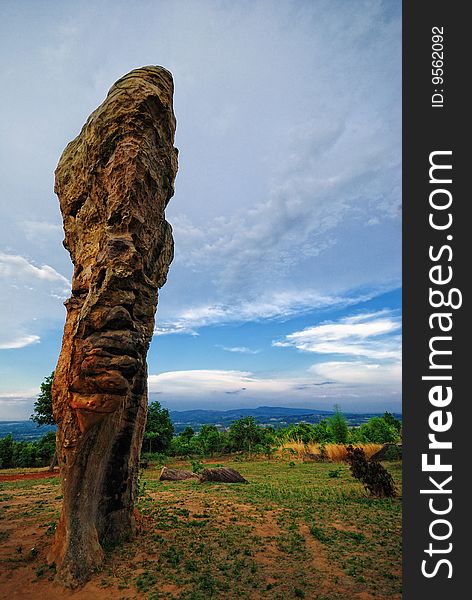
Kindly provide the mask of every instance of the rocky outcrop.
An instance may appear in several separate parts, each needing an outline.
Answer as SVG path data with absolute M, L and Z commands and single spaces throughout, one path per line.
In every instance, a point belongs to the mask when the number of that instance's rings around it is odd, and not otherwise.
M 159 480 L 164 481 L 181 481 L 191 479 L 199 479 L 197 474 L 187 470 L 169 468 L 164 466 L 160 473 Z
M 53 384 L 53 412 L 58 425 L 57 445 L 64 497 L 62 510 L 49 560 L 57 563 L 59 580 L 72 586 L 84 581 L 103 559 L 102 542 L 115 543 L 132 535 L 134 530 L 133 506 L 137 495 L 138 464 L 147 410 L 147 378 L 146 355 L 153 332 L 158 290 L 165 282 L 173 253 L 172 229 L 165 219 L 164 210 L 174 191 L 173 184 L 177 169 L 177 151 L 174 147 L 173 83 L 171 74 L 165 68 L 152 66 L 134 70 L 116 82 L 99 108 L 92 113 L 78 136 L 65 149 L 56 171 L 55 190 L 59 198 L 65 233 L 64 245 L 70 253 L 74 268 L 71 298 L 66 301 L 67 315 L 61 351 Z
M 201 482 L 210 482 L 233 483 L 249 483 L 240 473 L 235 470 L 231 468 L 206 468 L 201 471 L 199 478 Z

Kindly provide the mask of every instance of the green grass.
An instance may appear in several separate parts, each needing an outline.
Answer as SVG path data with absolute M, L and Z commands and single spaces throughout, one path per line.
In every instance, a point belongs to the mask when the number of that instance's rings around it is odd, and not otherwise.
M 265 598 L 272 600 L 298 598 L 341 600 L 353 597 L 360 592 L 370 593 L 376 600 L 401 599 L 401 498 L 379 500 L 366 496 L 363 486 L 353 479 L 347 466 L 324 463 L 250 462 L 238 460 L 223 463 L 241 472 L 250 484 L 200 483 L 194 480 L 179 482 L 159 482 L 159 469 L 148 469 L 141 474 L 141 491 L 138 507 L 141 516 L 137 538 L 108 552 L 103 570 L 97 577 L 97 585 L 107 588 L 110 597 L 175 598 L 186 600 Z M 61 499 L 58 478 L 0 483 L 0 506 L 3 510 L 5 540 L 12 545 L 16 526 L 37 523 L 40 556 L 27 567 L 43 581 L 48 573 L 43 569 L 45 552 L 54 531 Z M 1 564 L 0 568 L 15 568 L 29 559 L 15 553 L 13 545 L 12 556 Z M 390 462 L 385 464 L 401 491 L 401 463 Z

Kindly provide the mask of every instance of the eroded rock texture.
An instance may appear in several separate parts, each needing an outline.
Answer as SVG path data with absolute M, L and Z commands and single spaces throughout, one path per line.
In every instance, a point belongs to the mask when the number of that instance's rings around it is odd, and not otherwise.
M 174 251 L 171 228 L 165 219 L 164 210 L 173 193 L 173 184 L 177 169 L 177 150 L 173 147 L 175 124 L 172 104 L 173 83 L 171 74 L 160 66 L 135 69 L 115 83 L 101 106 L 90 116 L 78 137 L 67 146 L 57 167 L 55 187 L 64 221 L 65 247 L 69 250 L 74 266 L 71 298 L 66 301 L 67 315 L 62 346 L 53 384 L 53 412 L 58 425 L 58 452 L 63 488 L 63 507 L 49 559 L 57 564 L 59 580 L 70 587 L 84 582 L 103 559 L 103 543 L 113 544 L 134 534 L 133 506 L 137 493 L 138 462 L 147 412 L 147 380 L 146 355 L 153 332 L 158 290 L 165 282 Z

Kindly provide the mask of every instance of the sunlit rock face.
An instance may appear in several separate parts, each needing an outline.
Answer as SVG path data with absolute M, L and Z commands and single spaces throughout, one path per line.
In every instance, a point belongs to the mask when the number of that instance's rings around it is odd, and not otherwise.
M 174 192 L 173 184 L 177 169 L 177 151 L 174 147 L 173 83 L 171 74 L 165 68 L 152 66 L 134 70 L 115 83 L 101 106 L 90 116 L 79 135 L 65 149 L 56 171 L 55 190 L 59 198 L 65 233 L 64 245 L 70 253 L 74 268 L 71 298 L 66 301 L 67 315 L 61 351 L 53 385 L 53 411 L 58 424 L 58 449 L 64 492 L 64 506 L 50 559 L 62 566 L 59 573 L 65 583 L 83 580 L 95 562 L 101 559 L 101 543 L 104 538 L 119 539 L 133 532 L 132 510 L 136 493 L 137 466 L 147 412 L 147 380 L 146 355 L 153 332 L 158 290 L 165 282 L 173 254 L 172 230 L 165 218 L 165 208 Z M 92 552 L 91 560 L 78 565 L 77 556 L 84 556 L 85 546 Z

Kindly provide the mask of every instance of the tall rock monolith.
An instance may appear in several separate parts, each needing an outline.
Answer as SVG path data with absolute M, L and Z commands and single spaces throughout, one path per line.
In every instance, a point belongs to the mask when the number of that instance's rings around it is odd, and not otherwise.
M 112 86 L 105 100 L 90 116 L 79 135 L 65 148 L 56 170 L 55 191 L 59 198 L 65 233 L 64 245 L 70 253 L 74 268 L 71 297 L 66 302 L 67 315 L 61 350 L 52 387 L 54 416 L 58 424 L 57 447 L 63 493 L 63 504 L 49 560 L 56 563 L 58 580 L 69 587 L 80 585 L 99 567 L 104 555 L 103 547 L 131 538 L 134 532 L 134 505 L 137 495 L 139 457 L 147 413 L 147 375 L 146 356 L 153 332 L 158 290 L 165 282 L 173 254 L 172 229 L 165 219 L 165 208 L 174 192 L 173 184 L 177 169 L 177 151 L 174 147 L 173 79 L 170 73 L 162 67 L 150 66 L 131 71 Z

